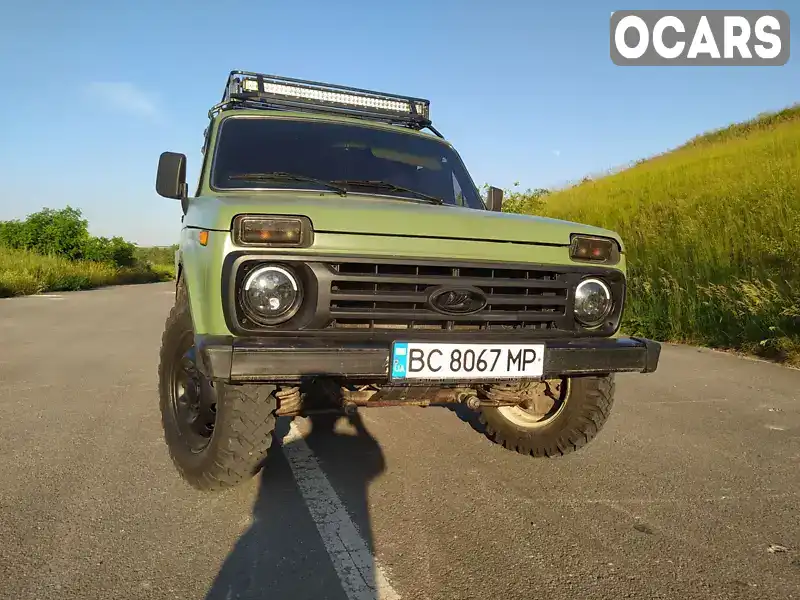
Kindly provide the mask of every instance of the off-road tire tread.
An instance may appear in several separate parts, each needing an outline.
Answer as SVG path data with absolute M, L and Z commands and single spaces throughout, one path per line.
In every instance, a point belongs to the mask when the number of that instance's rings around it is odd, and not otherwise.
M 277 399 L 274 394 L 276 386 L 262 385 L 233 385 L 217 382 L 217 420 L 211 442 L 204 452 L 209 453 L 201 468 L 191 468 L 183 461 L 170 440 L 175 441 L 176 433 L 170 423 L 162 402 L 161 423 L 171 461 L 183 479 L 191 486 L 202 491 L 219 491 L 236 486 L 257 474 L 266 458 L 271 445 L 276 422 Z M 192 326 L 184 284 L 181 280 L 176 291 L 176 301 L 168 316 L 162 336 L 161 359 L 159 367 L 159 390 L 168 374 L 165 370 L 172 332 Z
M 582 377 L 573 380 L 573 395 L 578 390 L 582 397 L 570 397 L 569 402 L 579 404 L 579 410 L 567 421 L 557 435 L 516 435 L 512 424 L 499 425 L 497 419 L 487 419 L 484 411 L 474 413 L 473 418 L 468 420 L 475 430 L 481 433 L 491 441 L 509 450 L 525 455 L 536 457 L 552 458 L 567 455 L 579 450 L 593 440 L 602 429 L 610 415 L 614 401 L 616 384 L 613 374 L 602 377 Z

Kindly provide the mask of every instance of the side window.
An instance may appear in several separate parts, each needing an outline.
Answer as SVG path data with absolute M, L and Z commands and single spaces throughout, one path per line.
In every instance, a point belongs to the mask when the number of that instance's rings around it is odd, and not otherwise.
M 463 206 L 465 205 L 465 201 L 462 189 L 454 173 L 452 173 L 452 179 L 455 203 L 456 205 Z
M 207 152 L 209 141 L 211 124 L 203 131 L 203 144 L 200 150 L 201 158 L 196 190 L 195 197 L 199 197 L 201 194 L 201 187 L 204 173 L 207 162 L 209 159 Z

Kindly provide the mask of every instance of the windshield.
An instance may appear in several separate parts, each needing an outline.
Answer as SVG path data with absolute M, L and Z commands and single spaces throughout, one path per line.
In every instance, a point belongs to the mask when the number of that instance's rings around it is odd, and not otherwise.
M 485 207 L 460 158 L 449 146 L 432 138 L 357 125 L 318 121 L 268 118 L 229 117 L 221 124 L 211 178 L 212 187 L 219 189 L 265 189 L 272 188 L 327 189 L 324 182 L 334 182 L 348 193 L 367 193 L 408 198 L 420 201 L 440 200 L 445 204 L 481 209 Z

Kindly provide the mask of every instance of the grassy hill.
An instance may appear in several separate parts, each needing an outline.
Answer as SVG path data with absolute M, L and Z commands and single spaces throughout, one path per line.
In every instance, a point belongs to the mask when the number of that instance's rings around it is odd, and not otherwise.
M 758 353 L 800 364 L 800 104 L 796 106 L 693 138 L 681 147 L 640 163 L 622 172 L 547 195 L 540 205 L 535 200 L 527 210 L 556 217 L 618 230 L 627 245 L 630 274 L 630 296 L 624 330 L 666 341 L 681 341 Z

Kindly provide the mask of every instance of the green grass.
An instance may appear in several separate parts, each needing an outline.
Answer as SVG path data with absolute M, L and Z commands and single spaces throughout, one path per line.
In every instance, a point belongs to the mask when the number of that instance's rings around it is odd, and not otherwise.
M 114 285 L 166 281 L 172 278 L 174 269 L 171 265 L 153 265 L 145 264 L 133 267 L 120 268 L 110 264 L 85 261 L 72 261 L 59 257 L 44 256 L 25 251 L 0 248 L 0 297 L 6 297 L 58 291 L 84 290 L 109 285 Z
M 548 195 L 541 212 L 549 216 L 605 227 L 620 232 L 628 253 L 630 283 L 624 328 L 628 334 L 644 335 L 664 341 L 684 342 L 750 352 L 800 365 L 800 105 L 696 138 L 681 147 L 616 174 Z

